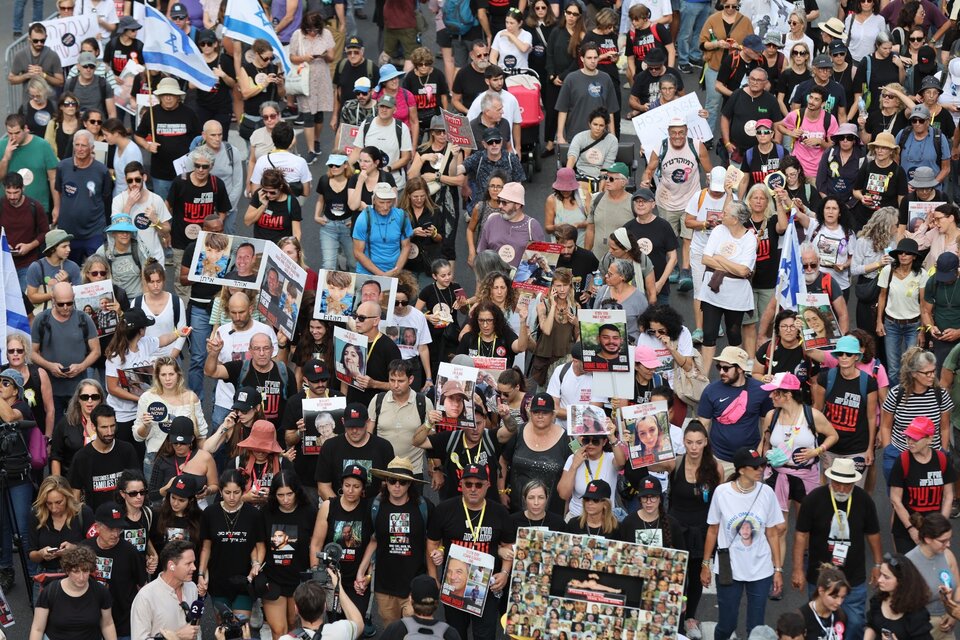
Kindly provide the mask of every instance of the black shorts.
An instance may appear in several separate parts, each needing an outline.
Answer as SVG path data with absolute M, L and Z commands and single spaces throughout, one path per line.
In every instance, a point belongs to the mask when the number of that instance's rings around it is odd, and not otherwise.
M 455 36 L 446 28 L 437 31 L 436 38 L 438 44 L 443 48 L 452 48 L 455 41 L 461 41 L 465 47 L 469 47 L 472 42 L 483 38 L 483 33 L 481 28 L 478 26 L 473 28 L 465 34 L 461 36 Z

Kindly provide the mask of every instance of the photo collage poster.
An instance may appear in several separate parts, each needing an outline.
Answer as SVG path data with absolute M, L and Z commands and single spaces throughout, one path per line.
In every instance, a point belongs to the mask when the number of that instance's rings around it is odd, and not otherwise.
M 293 339 L 302 301 L 307 275 L 307 271 L 275 244 L 268 243 L 265 249 L 262 282 L 257 301 L 257 308 L 264 317 L 266 323 L 285 335 L 289 340 Z
M 393 315 L 398 279 L 390 277 L 359 274 L 330 270 L 319 270 L 318 275 L 318 291 L 313 318 L 337 322 L 347 322 L 363 302 L 370 301 L 377 302 L 381 308 L 381 320 L 385 321 L 384 327 L 393 324 Z
M 247 289 L 260 289 L 262 272 L 265 265 L 264 252 L 267 244 L 266 240 L 214 232 L 200 231 L 197 239 L 188 274 L 188 280 L 199 283 Z

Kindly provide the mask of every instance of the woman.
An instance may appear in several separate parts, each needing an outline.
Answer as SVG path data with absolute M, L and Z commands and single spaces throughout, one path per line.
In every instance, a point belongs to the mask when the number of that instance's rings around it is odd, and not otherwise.
M 896 19 L 896 27 L 890 32 L 894 51 L 903 56 L 909 56 L 911 49 L 917 49 L 925 43 L 926 37 L 923 25 L 926 18 L 926 11 L 918 0 L 911 0 L 902 3 L 899 13 Z M 920 37 L 915 44 L 909 37 L 914 29 L 920 31 Z M 915 57 L 912 63 L 916 63 Z
M 908 448 L 905 432 L 913 419 L 922 416 L 930 418 L 936 427 L 933 436 L 932 448 L 936 450 L 945 448 L 943 443 L 950 443 L 950 415 L 955 406 L 948 391 L 940 387 L 936 374 L 936 360 L 933 353 L 916 346 L 908 349 L 903 355 L 900 365 L 899 383 L 892 387 L 881 407 L 880 440 L 883 449 L 883 475 L 888 480 L 895 460 Z
M 510 515 L 511 522 L 516 529 L 524 527 L 543 527 L 552 531 L 562 531 L 565 527 L 565 523 L 562 517 L 547 510 L 548 501 L 552 490 L 541 480 L 535 479 L 527 482 L 522 491 L 523 509 Z M 511 550 L 507 559 L 513 559 L 513 548 Z
M 317 292 L 318 284 L 319 279 L 318 272 L 309 267 L 304 260 L 303 248 L 299 239 L 294 236 L 286 236 L 277 240 L 277 246 L 290 258 L 305 271 L 307 275 L 303 290 L 306 292 Z
M 662 498 L 663 490 L 660 482 L 654 475 L 642 480 L 637 490 L 640 506 L 638 510 L 627 515 L 621 524 L 619 532 L 621 541 L 675 549 L 686 549 L 684 536 L 680 524 L 673 516 L 668 514 Z
M 693 420 L 686 426 L 683 438 L 685 452 L 677 461 L 674 471 L 670 474 L 669 491 L 669 513 L 680 525 L 683 548 L 689 552 L 688 567 L 695 567 L 701 564 L 704 544 L 708 527 L 706 523 L 711 497 L 722 481 L 723 469 L 719 462 L 714 458 L 706 429 L 699 421 Z M 701 626 L 696 617 L 699 601 L 702 595 L 703 586 L 700 580 L 692 577 L 686 581 L 684 594 L 686 598 L 685 619 L 685 629 L 688 633 Z
M 41 137 L 45 136 L 48 124 L 53 116 L 53 106 L 49 100 L 54 94 L 53 90 L 43 77 L 34 77 L 27 82 L 26 90 L 29 100 L 21 106 L 19 112 L 25 117 L 28 130 L 34 135 Z
M 630 282 L 640 291 L 644 294 L 650 306 L 657 304 L 656 283 L 653 264 L 647 255 L 640 250 L 637 237 L 622 227 L 615 230 L 607 239 L 607 252 L 600 261 L 599 271 L 604 274 L 616 259 L 624 259 L 632 262 L 634 270 L 634 276 Z M 596 290 L 592 283 L 584 287 L 596 296 Z
M 704 84 L 706 88 L 705 107 L 710 114 L 709 124 L 712 130 L 719 130 L 721 94 L 715 88 L 722 59 L 733 48 L 735 43 L 740 43 L 749 34 L 755 32 L 751 18 L 741 13 L 739 2 L 725 1 L 714 6 L 719 10 L 709 16 L 698 34 L 698 47 L 703 52 L 704 64 Z
M 197 499 L 201 506 L 206 506 L 205 497 L 218 493 L 216 465 L 210 453 L 198 447 L 194 432 L 194 423 L 188 418 L 181 416 L 174 419 L 169 427 L 169 435 L 157 452 L 148 486 L 151 502 L 157 503 L 161 501 L 177 478 L 185 474 L 191 474 L 195 483 L 203 482 L 196 494 Z
M 345 257 L 347 271 L 353 272 L 357 266 L 353 253 L 351 222 L 351 212 L 348 205 L 348 176 L 354 175 L 349 171 L 347 155 L 332 152 L 326 162 L 327 172 L 319 178 L 317 185 L 317 202 L 313 219 L 320 225 L 320 237 L 321 269 L 337 270 L 339 254 Z
M 274 242 L 284 237 L 292 235 L 300 241 L 302 215 L 299 199 L 293 196 L 281 170 L 271 168 L 263 171 L 259 190 L 252 196 L 247 210 L 244 215 L 244 224 L 253 226 L 253 237 Z
M 829 274 L 834 283 L 842 289 L 845 299 L 849 301 L 850 277 L 852 259 L 857 242 L 856 236 L 849 222 L 846 209 L 838 197 L 830 196 L 822 201 L 816 215 L 816 221 L 808 230 L 808 241 L 816 247 L 819 259 L 821 273 Z
M 372 98 L 375 102 L 383 95 L 388 95 L 394 98 L 396 103 L 394 117 L 397 121 L 405 123 L 410 130 L 411 141 L 419 141 L 419 117 L 414 95 L 408 90 L 400 87 L 400 79 L 404 74 L 393 65 L 388 63 L 380 67 L 378 83 L 372 94 Z
M 107 303 L 107 310 L 115 315 L 99 316 L 100 321 L 98 330 L 102 331 L 99 340 L 101 348 L 101 356 L 93 366 L 101 373 L 105 365 L 105 353 L 114 333 L 119 316 L 122 311 L 130 307 L 130 300 L 125 290 L 115 282 L 112 284 L 113 302 Z M 81 284 L 112 280 L 112 270 L 108 260 L 102 254 L 93 254 L 86 259 L 81 269 Z
M 335 367 L 338 372 L 354 378 L 362 375 L 365 368 L 365 355 L 358 346 L 350 344 L 346 344 L 341 353 L 339 361 Z
M 133 428 L 133 436 L 136 441 L 145 443 L 144 475 L 152 479 L 152 468 L 158 451 L 166 441 L 171 422 L 177 417 L 185 417 L 191 421 L 191 435 L 195 432 L 201 435 L 200 446 L 208 431 L 208 428 L 200 400 L 194 392 L 186 388 L 186 382 L 178 361 L 168 356 L 157 358 L 153 365 L 153 386 L 141 395 L 137 403 L 136 416 Z M 154 414 L 155 403 L 161 403 L 163 416 Z
M 845 20 L 845 32 L 847 36 L 847 44 L 851 58 L 859 68 L 864 58 L 874 53 L 878 37 L 882 33 L 886 33 L 887 29 L 884 18 L 880 14 L 880 4 L 872 0 L 861 0 L 848 7 L 850 11 Z
M 806 24 L 799 13 L 793 12 L 790 17 L 789 21 L 791 32 L 787 35 L 788 41 L 784 46 L 790 53 L 784 69 L 780 75 L 776 96 L 783 114 L 790 114 L 789 102 L 797 86 L 812 77 L 811 70 L 811 52 L 814 48 L 812 42 L 808 36 L 804 35 L 804 30 L 802 26 L 798 27 L 800 37 L 796 40 L 790 41 L 797 26 Z
M 369 583 L 364 576 L 358 576 L 359 566 L 373 533 L 369 502 L 363 495 L 367 480 L 367 469 L 355 464 L 347 464 L 341 474 L 341 489 L 339 495 L 321 503 L 310 542 L 309 555 L 311 568 L 317 567 L 319 562 L 316 558 L 326 545 L 334 541 L 345 550 L 340 566 L 342 585 L 351 601 L 362 611 L 366 611 L 370 597 Z M 363 587 L 362 592 L 357 589 L 358 577 Z
M 270 487 L 274 477 L 283 469 L 293 469 L 289 458 L 294 455 L 294 448 L 285 453 L 276 441 L 276 429 L 273 424 L 266 420 L 258 420 L 252 424 L 249 436 L 237 444 L 240 453 L 231 460 L 228 466 L 242 471 L 245 479 L 243 501 L 260 508 L 266 504 Z
M 57 158 L 62 160 L 73 156 L 73 134 L 82 127 L 79 115 L 79 101 L 73 93 L 68 92 L 61 94 L 58 103 L 57 113 L 47 125 L 44 138 L 56 152 Z
M 556 198 L 560 200 L 572 199 L 572 203 L 587 211 L 591 208 L 584 200 L 594 193 L 602 190 L 603 168 L 611 166 L 615 162 L 618 148 L 618 139 L 608 130 L 609 114 L 605 108 L 599 107 L 588 115 L 589 128 L 579 132 L 571 139 L 567 157 L 564 161 L 566 169 L 574 171 L 576 180 L 581 182 L 575 190 L 566 174 L 561 175 L 558 170 L 556 183 L 563 181 L 568 187 L 563 190 L 571 193 L 567 198 L 561 198 L 560 190 L 555 186 Z M 570 223 L 580 229 L 586 229 L 586 222 L 581 227 L 576 215 L 566 216 L 573 219 Z M 580 191 L 582 185 L 586 190 L 586 194 L 574 198 Z M 578 244 L 582 247 L 585 236 L 578 237 Z M 664 84 L 661 80 L 661 96 L 664 91 Z
M 758 348 L 754 362 L 753 376 L 765 383 L 771 382 L 775 373 L 788 372 L 797 374 L 804 388 L 805 400 L 809 403 L 810 396 L 809 381 L 816 373 L 812 360 L 804 350 L 801 338 L 801 323 L 796 312 L 789 309 L 784 309 L 778 312 L 774 320 L 774 339 L 765 343 Z
M 806 607 L 801 607 L 800 612 L 806 624 L 806 638 L 830 637 L 842 636 L 847 620 L 846 613 L 841 607 L 850 590 L 850 586 L 842 571 L 832 564 L 824 563 L 819 570 L 815 594 Z
M 850 123 L 842 123 L 831 138 L 835 146 L 822 155 L 816 177 L 816 190 L 826 196 L 837 196 L 847 209 L 856 203 L 852 197 L 853 183 L 861 165 L 865 160 L 866 152 L 861 139 L 857 134 L 858 130 L 857 125 Z
M 914 105 L 913 99 L 906 95 L 904 87 L 898 81 L 893 81 L 881 87 L 877 94 L 873 95 L 873 106 L 868 113 L 860 113 L 857 118 L 861 139 L 865 144 L 869 144 L 876 136 L 883 132 L 894 134 L 909 127 L 908 116 Z M 879 105 L 877 100 L 879 96 Z
M 122 472 L 117 483 L 117 503 L 121 512 L 125 514 L 126 522 L 122 536 L 127 541 L 135 547 L 145 561 L 146 570 L 148 575 L 153 575 L 156 570 L 158 559 L 157 553 L 150 541 L 149 536 L 155 515 L 152 508 L 147 503 L 148 492 L 145 478 L 139 470 L 130 469 Z
M 418 97 L 418 107 L 417 112 L 420 136 L 429 132 L 434 118 L 439 117 L 442 123 L 441 110 L 449 110 L 450 90 L 446 78 L 442 72 L 434 67 L 435 55 L 433 51 L 421 46 L 410 52 L 405 52 L 412 66 L 412 73 L 408 72 L 401 82 L 401 87 L 408 90 Z M 419 146 L 421 140 L 413 140 L 414 147 Z
M 718 486 L 711 501 L 707 519 L 708 526 L 700 578 L 704 588 L 712 583 L 714 573 L 727 573 L 727 566 L 733 581 L 727 585 L 721 584 L 718 577 L 717 594 L 719 614 L 715 638 L 727 640 L 737 627 L 742 590 L 747 588 L 747 633 L 763 622 L 767 597 L 781 595 L 783 587 L 782 571 L 783 561 L 779 539 L 785 533 L 786 527 L 773 489 L 761 482 L 766 461 L 757 451 L 741 447 L 733 454 L 735 471 L 728 482 Z
M 203 512 L 198 505 L 196 494 L 202 487 L 197 486 L 192 476 L 184 476 L 177 482 L 173 483 L 157 509 L 149 535 L 149 542 L 159 555 L 168 542 L 174 540 L 192 541 L 198 549 L 201 541 L 201 521 Z M 212 508 L 218 508 L 215 504 Z
M 248 198 L 252 187 L 252 176 L 254 168 L 258 159 L 270 153 L 275 148 L 272 139 L 272 131 L 280 120 L 281 110 L 280 104 L 274 99 L 262 101 L 257 110 L 256 121 L 253 121 L 253 116 L 243 115 L 243 122 L 252 122 L 251 127 L 256 127 L 252 134 L 248 134 L 248 140 L 250 148 L 246 180 L 248 185 L 247 192 Z M 266 85 L 265 91 L 270 91 L 274 85 Z
M 126 166 L 133 161 L 143 163 L 143 156 L 140 147 L 132 141 L 130 132 L 120 119 L 112 118 L 103 123 L 102 128 L 105 141 L 113 149 L 112 162 L 110 168 L 115 180 L 113 195 L 116 196 L 126 190 L 127 186 L 123 178 Z
M 796 206 L 799 212 L 805 215 L 810 215 L 819 210 L 821 203 L 819 194 L 811 182 L 813 176 L 808 177 L 805 173 L 802 166 L 795 156 L 787 155 L 780 161 L 779 170 L 786 176 L 786 183 L 784 189 L 786 200 L 780 198 L 778 193 L 777 203 L 778 207 L 784 205 L 789 202 Z
M 603 480 L 610 486 L 616 486 L 619 473 L 626 463 L 626 456 L 617 436 L 615 424 L 607 420 L 607 435 L 591 434 L 578 437 L 581 446 L 572 454 L 567 457 L 561 477 L 556 490 L 559 497 L 566 501 L 568 506 L 566 516 L 568 520 L 580 516 L 583 512 L 583 498 L 590 482 L 594 480 Z
M 929 613 L 925 607 L 930 598 L 929 589 L 914 564 L 902 554 L 885 554 L 877 582 L 877 593 L 871 598 L 866 620 L 867 626 L 864 633 L 864 640 L 881 640 L 885 638 L 893 638 L 897 640 L 924 640 L 932 637 Z
M 558 18 L 550 4 L 547 0 L 537 0 L 527 4 L 527 14 L 523 22 L 523 29 L 530 34 L 532 47 L 528 55 L 528 62 L 529 68 L 536 72 L 542 83 L 541 96 L 543 100 L 545 110 L 548 114 L 552 105 L 548 106 L 544 94 L 551 84 L 546 82 L 548 49 L 550 37 L 559 24 Z M 547 135 L 547 139 L 552 140 L 552 135 Z M 551 151 L 547 152 L 547 156 L 552 155 Z M 541 157 L 545 156 L 542 152 Z
M 146 337 L 160 337 L 173 331 L 179 331 L 181 337 L 170 343 L 164 342 L 156 352 L 156 357 L 169 356 L 175 359 L 179 356 L 191 329 L 186 325 L 186 311 L 184 303 L 177 295 L 166 291 L 166 272 L 163 264 L 152 259 L 143 266 L 143 294 L 139 299 L 139 306 L 136 299 L 132 302 L 131 306 L 140 308 L 151 321 L 147 325 Z
M 553 234 L 558 224 L 569 224 L 578 229 L 577 245 L 583 248 L 587 225 L 587 217 L 586 212 L 590 207 L 590 194 L 581 190 L 581 186 L 576 177 L 573 169 L 565 167 L 559 169 L 555 180 L 552 186 L 553 192 L 546 200 L 544 210 L 544 229 L 549 234 Z
M 18 371 L 24 379 L 24 399 L 30 407 L 38 427 L 48 438 L 52 436 L 54 429 L 54 411 L 52 385 L 49 375 L 47 371 L 30 362 L 31 347 L 23 334 L 9 332 L 6 341 L 7 367 Z
M 804 309 L 801 315 L 804 328 L 804 340 L 808 341 L 808 345 L 824 346 L 832 337 L 836 337 L 831 330 L 832 318 L 828 312 L 821 308 L 811 306 Z
M 565 429 L 556 423 L 553 398 L 549 394 L 541 393 L 533 397 L 528 408 L 529 420 L 518 427 L 515 419 L 505 420 L 496 435 L 500 443 L 507 443 L 501 455 L 501 477 L 508 478 L 510 493 L 500 495 L 502 500 L 513 511 L 521 510 L 522 489 L 530 480 L 538 479 L 550 486 L 557 486 L 562 475 L 564 465 L 569 455 L 568 438 Z M 555 513 L 564 513 L 563 502 L 557 492 L 550 496 L 548 510 Z M 498 404 L 498 412 L 503 418 L 510 414 L 510 406 Z M 503 393 L 503 383 L 498 382 L 498 394 L 502 402 L 509 393 Z
M 957 620 L 947 615 L 940 593 L 941 587 L 946 587 L 948 593 L 955 596 L 960 573 L 955 556 L 950 548 L 952 529 L 949 519 L 938 513 L 913 514 L 911 522 L 918 532 L 918 546 L 905 555 L 914 564 L 930 591 L 930 598 L 927 604 L 932 629 L 931 634 L 934 640 L 945 640 L 955 637 L 953 631 Z
M 923 262 L 923 267 L 928 270 L 934 267 L 939 256 L 945 252 L 960 254 L 960 208 L 952 204 L 942 204 L 936 208 L 931 216 L 933 224 L 923 239 L 930 248 Z
M 309 555 L 311 541 L 316 521 L 317 510 L 309 501 L 302 485 L 296 474 L 286 469 L 273 478 L 266 508 L 262 511 L 268 539 L 263 574 L 269 586 L 268 592 L 263 595 L 264 616 L 275 638 L 279 638 L 296 625 L 297 614 L 293 601 L 293 592 L 301 582 L 300 573 L 307 570 L 311 563 Z
M 300 119 L 303 119 L 304 133 L 308 151 L 305 157 L 307 164 L 311 164 L 318 158 L 320 150 L 319 141 L 322 131 L 323 113 L 333 111 L 334 105 L 333 87 L 330 64 L 336 60 L 336 48 L 333 35 L 329 29 L 325 28 L 324 21 L 320 13 L 311 11 L 303 16 L 301 26 L 291 36 L 289 45 L 290 61 L 295 65 L 306 65 L 309 70 L 308 94 L 296 96 Z
M 850 271 L 851 277 L 856 277 L 857 287 L 857 325 L 866 329 L 875 337 L 883 334 L 873 334 L 872 330 L 882 318 L 877 315 L 876 303 L 880 294 L 880 287 L 872 287 L 872 283 L 879 284 L 878 275 L 881 269 L 891 264 L 893 259 L 888 253 L 894 238 L 897 212 L 893 207 L 880 207 L 870 218 L 860 231 L 855 246 Z
M 51 439 L 51 474 L 67 477 L 73 457 L 83 447 L 93 441 L 96 436 L 95 427 L 90 418 L 91 412 L 105 400 L 106 395 L 99 381 L 92 378 L 86 378 L 79 383 L 69 401 L 64 415 L 55 425 Z
M 567 268 L 558 268 L 554 271 L 549 294 L 539 300 L 536 310 L 539 326 L 539 337 L 534 348 L 532 364 L 529 375 L 540 385 L 545 388 L 547 383 L 547 374 L 553 364 L 565 358 L 574 343 L 579 341 L 579 323 L 576 318 L 579 305 L 575 302 L 572 271 Z
M 603 480 L 596 479 L 589 482 L 586 486 L 582 500 L 583 504 L 583 513 L 578 517 L 574 517 L 567 522 L 566 532 L 574 534 L 603 537 L 612 540 L 616 540 L 620 538 L 619 524 L 613 513 L 612 493 L 610 484 Z
M 906 173 L 894 159 L 899 148 L 892 134 L 882 132 L 867 146 L 874 154 L 874 160 L 863 163 L 854 182 L 853 196 L 859 202 L 853 211 L 855 228 L 860 229 L 864 228 L 872 216 L 880 209 L 887 206 L 896 208 L 902 195 L 906 195 L 907 189 Z M 878 186 L 877 177 L 873 178 L 872 184 L 867 183 L 871 175 L 879 177 L 882 184 Z
M 311 359 L 322 360 L 327 366 L 328 370 L 334 370 L 333 356 L 334 352 L 333 343 L 333 332 L 330 324 L 326 321 L 313 318 L 308 321 L 307 330 L 300 333 L 300 338 L 290 358 L 291 363 L 294 367 L 297 378 L 297 389 L 301 388 L 303 376 L 302 367 Z
M 716 349 L 716 344 L 722 317 L 726 322 L 726 332 L 728 344 L 739 347 L 741 343 L 741 325 L 745 312 L 755 311 L 753 293 L 750 281 L 757 258 L 757 234 L 751 231 L 751 208 L 729 197 L 724 207 L 721 225 L 713 230 L 705 248 L 702 260 L 706 269 L 701 290 L 701 308 L 704 320 L 704 336 L 701 350 L 705 370 L 709 372 Z
M 489 177 L 486 192 L 483 197 L 478 199 L 475 203 L 469 217 L 466 235 L 468 252 L 467 261 L 469 266 L 473 267 L 477 254 L 476 249 L 482 230 L 483 224 L 490 216 L 501 213 L 499 206 L 499 195 L 508 180 L 507 174 L 499 170 L 495 170 Z
M 420 285 L 427 286 L 431 281 L 430 275 L 432 262 L 439 256 L 439 244 L 444 240 L 439 230 L 438 210 L 430 196 L 427 182 L 421 177 L 409 178 L 397 205 L 406 213 L 413 229 L 412 244 L 406 265 L 406 269 L 416 274 Z
M 196 37 L 197 46 L 212 75 L 217 76 L 217 82 L 210 92 L 196 91 L 196 112 L 199 122 L 204 123 L 212 119 L 218 121 L 225 132 L 229 131 L 234 111 L 234 97 L 236 97 L 236 106 L 240 106 L 239 93 L 234 91 L 237 87 L 237 75 L 234 56 L 225 51 L 214 30 L 205 30 L 198 33 Z
M 226 605 L 236 614 L 249 616 L 253 606 L 249 585 L 257 577 L 263 566 L 266 552 L 266 540 L 262 513 L 255 507 L 242 499 L 245 477 L 241 469 L 229 469 L 220 476 L 219 483 L 222 502 L 212 505 L 202 513 L 200 533 L 202 544 L 198 567 L 199 575 L 198 587 L 203 592 L 208 592 L 215 603 Z M 246 576 L 246 580 L 237 581 L 237 576 Z
M 384 154 L 376 146 L 366 146 L 360 150 L 358 162 L 359 170 L 356 174 L 350 174 L 348 182 L 348 198 L 347 202 L 354 222 L 360 211 L 373 204 L 373 192 L 377 184 L 383 182 L 395 187 L 395 181 L 390 171 L 381 169 L 387 162 Z M 352 255 L 352 243 L 350 252 Z
M 779 238 L 786 232 L 790 210 L 783 204 L 791 199 L 786 190 L 779 190 L 771 194 L 765 184 L 757 183 L 747 190 L 745 199 L 750 215 L 747 230 L 752 229 L 756 235 L 757 247 L 770 247 L 767 251 L 758 251 L 753 276 L 749 281 L 752 291 L 754 313 L 744 317 L 744 326 L 742 332 L 743 347 L 749 355 L 755 351 L 757 340 L 757 326 L 760 316 L 774 294 L 777 281 L 776 273 L 779 266 L 781 248 Z M 701 255 L 705 274 L 700 283 L 700 308 L 703 316 L 703 299 L 710 276 L 707 272 L 708 268 Z M 722 206 L 729 206 L 733 203 L 734 185 L 724 182 L 725 199 Z M 716 230 L 723 226 L 724 218 L 722 214 L 706 241 L 716 235 Z M 802 227 L 808 218 L 798 206 L 796 216 Z M 710 363 L 705 361 L 704 365 L 709 370 Z
M 76 546 L 63 552 L 60 561 L 61 568 L 67 576 L 49 584 L 40 592 L 34 612 L 30 632 L 30 640 L 64 640 L 70 638 L 102 638 L 106 640 L 116 640 L 117 636 L 111 611 L 112 599 L 108 588 L 92 578 L 91 574 L 97 567 L 97 557 L 90 547 Z
M 102 126 L 104 122 L 104 113 L 99 109 L 91 108 L 84 110 L 81 114 L 81 120 L 83 127 L 93 135 L 95 142 L 106 142 Z
M 586 33 L 584 6 L 579 0 L 570 0 L 564 3 L 562 22 L 550 34 L 548 38 L 546 61 L 546 81 L 542 81 L 543 91 L 542 99 L 545 107 L 545 153 L 552 154 L 557 131 L 557 113 L 555 109 L 556 100 L 564 79 L 568 73 L 578 69 L 580 44 L 584 41 Z
M 529 344 L 529 329 L 527 323 L 528 305 L 522 305 L 517 309 L 520 320 L 520 333 L 519 338 L 509 326 L 503 312 L 491 299 L 477 303 L 473 308 L 456 352 L 474 357 L 506 357 L 506 368 L 512 367 L 516 356 L 525 352 Z
M 278 107 L 274 112 L 279 118 L 279 103 L 285 98 L 284 79 L 282 67 L 276 62 L 272 45 L 266 40 L 258 38 L 252 44 L 249 59 L 243 59 L 238 72 L 237 78 L 240 94 L 243 101 L 243 114 L 238 131 L 244 140 L 252 143 L 251 136 L 255 129 L 267 124 L 267 113 L 261 111 L 261 106 L 269 101 Z M 252 152 L 249 162 L 251 172 L 255 163 Z
M 800 11 L 793 11 L 788 17 L 787 23 L 789 30 L 785 35 L 783 48 L 791 53 L 791 58 L 795 53 L 797 44 L 805 45 L 808 59 L 807 64 L 811 54 L 815 49 L 813 40 L 806 35 L 807 27 L 807 20 L 805 14 Z
M 876 279 L 879 290 L 876 325 L 876 335 L 883 337 L 889 376 L 895 380 L 899 379 L 899 364 L 903 353 L 916 345 L 920 319 L 920 295 L 922 280 L 917 242 L 909 238 L 903 238 L 897 245 L 896 249 L 888 253 L 893 263 L 882 267 Z
M 60 562 L 63 552 L 75 546 L 86 538 L 86 534 L 94 521 L 94 513 L 90 507 L 80 502 L 75 491 L 64 477 L 59 475 L 50 475 L 41 482 L 31 512 L 28 535 L 29 539 L 28 556 L 31 562 L 36 564 L 36 573 L 58 573 L 62 571 Z M 35 603 L 41 587 L 39 583 L 34 582 L 32 597 Z
M 638 288 L 631 283 L 635 276 L 633 262 L 625 259 L 615 259 L 608 267 L 605 276 L 605 285 L 598 290 L 593 303 L 594 309 L 609 308 L 611 304 L 620 305 L 616 308 L 625 310 L 627 318 L 626 331 L 631 342 L 635 343 L 639 335 L 639 329 L 637 323 L 637 317 L 647 309 L 649 301 Z
M 523 16 L 520 10 L 514 7 L 509 7 L 505 19 L 505 28 L 497 33 L 492 40 L 490 55 L 490 64 L 497 64 L 508 71 L 529 69 L 528 57 L 533 46 L 533 38 L 530 32 L 523 29 Z

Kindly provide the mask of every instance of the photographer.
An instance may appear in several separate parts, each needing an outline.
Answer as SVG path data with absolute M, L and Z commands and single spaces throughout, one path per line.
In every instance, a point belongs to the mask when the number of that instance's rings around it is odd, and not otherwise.
M 188 607 L 186 612 L 180 603 L 194 603 L 198 596 L 198 589 L 192 579 L 196 566 L 195 547 L 190 541 L 170 541 L 160 553 L 159 562 L 161 572 L 158 578 L 149 583 L 136 594 L 130 614 L 131 626 L 131 639 L 136 640 L 152 640 L 156 634 L 167 631 L 175 635 L 178 640 L 193 640 L 198 637 L 199 623 L 190 624 L 187 619 Z
M 294 592 L 294 602 L 303 628 L 297 632 L 283 636 L 280 640 L 312 640 L 322 636 L 323 640 L 356 640 L 361 636 L 364 626 L 363 616 L 343 588 L 342 580 L 332 568 L 328 567 L 327 571 L 332 588 L 338 592 L 340 604 L 346 619 L 337 621 L 324 628 L 324 613 L 326 609 L 327 588 L 316 580 L 310 580 L 299 585 Z

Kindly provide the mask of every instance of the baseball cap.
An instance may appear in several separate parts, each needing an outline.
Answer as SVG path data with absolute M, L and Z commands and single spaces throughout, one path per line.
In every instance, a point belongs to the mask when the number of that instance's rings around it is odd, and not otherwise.
M 439 589 L 436 580 L 432 577 L 426 574 L 422 574 L 413 578 L 410 584 L 411 601 L 415 603 L 426 604 L 438 602 L 439 598 Z
M 178 18 L 188 17 L 189 15 L 188 11 L 184 4 L 177 2 L 170 8 L 169 15 L 172 18 Z
M 345 49 L 356 48 L 363 48 L 364 46 L 363 40 L 357 36 L 350 36 L 346 41 L 344 47 Z
M 725 189 L 726 168 L 719 166 L 712 168 L 710 173 L 709 190 L 715 193 L 723 193 Z
M 194 425 L 192 420 L 185 416 L 176 416 L 173 420 L 170 426 L 168 437 L 172 444 L 191 444 L 194 440 Z
M 359 427 L 365 427 L 368 417 L 368 413 L 366 405 L 359 403 L 351 403 L 346 408 L 343 415 L 343 425 L 348 428 Z
M 383 106 L 396 107 L 396 99 L 394 96 L 384 93 L 378 98 L 377 103 L 378 106 Z
M 127 310 L 123 315 L 123 319 L 128 329 L 143 329 L 154 325 L 156 321 L 153 317 L 148 317 L 142 309 L 137 307 Z
M 924 438 L 933 436 L 936 429 L 936 425 L 929 417 L 923 416 L 918 416 L 912 420 L 904 432 L 905 436 L 913 440 L 919 440 Z
M 95 522 L 105 525 L 111 528 L 118 529 L 128 528 L 130 524 L 126 517 L 124 511 L 120 510 L 117 504 L 113 503 L 104 503 L 97 507 L 95 514 Z
M 626 164 L 622 162 L 615 162 L 611 165 L 601 170 L 607 173 L 616 173 L 628 178 L 630 177 L 630 171 Z
M 758 468 L 766 465 L 767 460 L 754 449 L 743 447 L 735 452 L 733 461 L 735 469 L 746 467 L 753 467 Z
M 587 500 L 597 500 L 610 499 L 612 494 L 610 485 L 605 480 L 593 480 L 587 484 L 582 499 Z
M 770 383 L 762 385 L 761 388 L 766 391 L 783 390 L 800 390 L 801 386 L 799 379 L 793 373 L 787 372 L 781 372 L 774 375 Z
M 483 142 L 489 143 L 489 142 L 494 140 L 498 140 L 502 141 L 503 136 L 498 126 L 493 126 L 484 129 L 482 137 Z
M 641 187 L 636 190 L 632 196 L 631 200 L 642 200 L 651 202 L 655 201 L 655 196 L 653 192 L 649 188 Z
M 829 55 L 823 54 L 819 54 L 813 61 L 813 68 L 832 68 L 833 64 L 831 59 Z
M 260 392 L 254 387 L 242 387 L 237 390 L 231 410 L 237 410 L 243 412 L 249 411 L 262 403 L 262 398 Z
M 838 341 L 832 353 L 836 355 L 841 354 L 852 354 L 859 355 L 861 352 L 861 346 L 859 341 L 855 336 L 850 335 L 846 336 L 842 336 Z
M 937 258 L 936 265 L 936 281 L 944 283 L 951 283 L 957 279 L 957 271 L 960 266 L 960 260 L 957 255 L 948 251 L 943 253 Z
M 655 351 L 650 347 L 642 345 L 637 345 L 634 350 L 634 362 L 639 363 L 649 369 L 655 369 L 659 367 L 661 363 L 657 357 Z
M 663 491 L 659 479 L 652 475 L 643 479 L 637 489 L 637 497 L 652 496 L 661 496 Z
M 86 51 L 81 53 L 80 53 L 77 59 L 77 66 L 81 67 L 89 65 L 97 65 L 97 59 L 95 55 L 90 52 Z
M 363 466 L 356 464 L 349 464 L 344 467 L 341 473 L 341 479 L 352 478 L 360 480 L 363 485 L 367 485 L 367 471 Z
M 469 465 L 464 470 L 461 476 L 461 481 L 471 478 L 485 481 L 489 480 L 488 474 L 485 466 L 477 465 Z
M 323 380 L 329 380 L 330 376 L 329 370 L 324 362 L 318 359 L 312 359 L 306 363 L 302 369 L 304 377 L 311 382 L 317 382 Z
M 750 49 L 758 54 L 763 51 L 763 43 L 761 37 L 755 34 L 750 34 L 744 38 L 742 45 L 745 48 Z
M 555 405 L 552 395 L 542 392 L 535 395 L 532 400 L 529 410 L 531 412 L 553 412 L 555 409 Z

